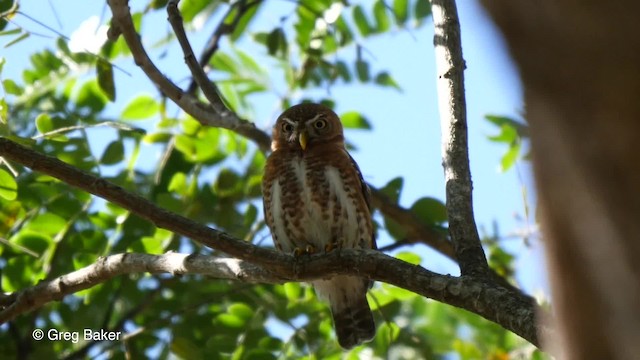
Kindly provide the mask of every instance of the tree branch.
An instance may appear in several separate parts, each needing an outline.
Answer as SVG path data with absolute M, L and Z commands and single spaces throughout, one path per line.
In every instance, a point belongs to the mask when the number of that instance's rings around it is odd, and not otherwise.
M 338 274 L 355 274 L 395 285 L 442 302 L 466 309 L 497 323 L 537 345 L 538 341 L 534 319 L 537 306 L 532 298 L 505 288 L 492 281 L 469 276 L 455 277 L 436 274 L 421 267 L 407 263 L 372 250 L 342 250 L 323 255 L 296 258 L 272 249 L 261 248 L 200 224 L 159 207 L 138 195 L 131 193 L 116 185 L 87 173 L 56 159 L 31 150 L 4 138 L 0 138 L 0 156 L 46 174 L 112 202 L 159 226 L 215 249 L 224 252 L 238 259 L 225 259 L 196 255 L 116 255 L 103 258 L 91 266 L 40 284 L 16 294 L 9 295 L 0 301 L 4 308 L 0 313 L 0 322 L 7 321 L 21 313 L 68 294 L 87 288 L 114 276 L 133 271 L 137 272 L 202 273 L 224 278 L 232 278 L 245 281 L 268 282 L 301 281 L 322 278 Z
M 229 9 L 216 28 L 202 51 L 198 62 L 203 69 L 207 70 L 207 65 L 218 49 L 221 38 L 226 34 L 232 33 L 237 26 L 241 18 L 254 6 L 258 5 L 263 0 L 256 0 L 248 3 L 246 0 L 242 0 L 231 4 Z M 198 85 L 196 82 L 194 77 L 187 88 L 186 93 L 194 95 Z M 230 23 L 226 22 L 227 18 L 232 15 L 235 10 L 235 13 L 233 18 Z M 238 7 L 236 11 L 236 6 Z
M 185 61 L 195 81 L 202 91 L 205 97 L 213 107 L 217 113 L 226 115 L 231 112 L 225 105 L 220 96 L 216 85 L 209 79 L 201 66 L 196 59 L 191 46 L 186 35 L 183 24 L 183 20 L 177 6 L 179 0 L 170 0 L 167 6 L 168 20 L 172 27 L 183 52 Z
M 399 286 L 426 297 L 471 311 L 499 324 L 537 345 L 536 329 L 532 326 L 536 305 L 531 298 L 513 296 L 512 292 L 488 282 L 483 282 L 471 277 L 454 277 L 438 274 L 372 250 L 340 250 L 328 254 L 305 257 L 284 263 L 275 273 L 237 259 L 191 254 L 170 253 L 162 255 L 137 254 L 127 253 L 108 256 L 87 267 L 20 291 L 15 297 L 15 301 L 0 312 L 0 323 L 8 321 L 20 314 L 37 308 L 53 300 L 60 300 L 65 296 L 101 283 L 116 276 L 132 273 L 143 273 L 200 274 L 220 278 L 255 283 L 283 283 L 287 281 L 306 281 L 341 274 L 356 274 Z
M 280 283 L 285 281 L 259 267 L 237 259 L 191 254 L 169 253 L 162 255 L 138 254 L 127 253 L 102 257 L 93 264 L 81 269 L 20 291 L 14 296 L 11 304 L 5 305 L 0 314 L 0 323 L 12 320 L 16 316 L 40 307 L 48 302 L 61 299 L 65 296 L 94 286 L 120 275 L 134 273 L 168 273 L 176 275 L 189 273 L 194 274 L 201 274 L 223 279 L 231 279 L 249 282 Z
M 459 21 L 454 0 L 432 0 L 432 11 L 435 29 L 434 41 L 436 57 L 439 109 L 441 121 L 443 162 L 446 185 L 446 205 L 448 214 L 449 230 L 462 275 L 482 275 L 487 276 L 490 272 L 484 252 L 482 248 L 473 213 L 471 175 L 469 166 L 466 111 L 463 73 L 465 66 L 462 52 Z
M 241 119 L 233 111 L 224 111 L 218 112 L 209 105 L 202 102 L 193 96 L 184 92 L 166 77 L 161 72 L 150 59 L 141 43 L 139 35 L 135 29 L 128 4 L 128 0 L 107 0 L 113 14 L 111 26 L 108 33 L 109 39 L 113 41 L 122 34 L 131 52 L 135 62 L 164 95 L 168 97 L 187 113 L 205 125 L 213 126 L 231 130 L 256 142 L 263 151 L 268 151 L 270 144 L 270 139 L 264 132 L 256 128 L 254 124 L 248 121 Z
M 209 110 L 202 108 L 207 105 L 200 102 L 192 96 L 181 91 L 157 69 L 146 53 L 132 22 L 127 1 L 123 0 L 108 0 L 113 13 L 112 27 L 111 31 L 114 37 L 122 33 L 133 54 L 134 59 L 153 83 L 164 93 L 186 112 L 202 123 L 211 126 L 219 126 L 218 123 L 209 119 Z M 372 187 L 372 202 L 380 211 L 408 229 L 409 238 L 413 240 L 423 242 L 455 261 L 453 248 L 450 241 L 421 222 L 407 210 L 390 201 L 383 194 Z M 251 125 L 249 129 L 241 132 L 242 126 L 220 126 L 231 130 L 255 142 L 263 152 L 268 152 L 270 147 L 270 136 Z M 207 79 L 205 75 L 195 75 L 202 72 L 201 68 L 192 73 L 194 78 Z M 174 97 L 183 99 L 188 97 L 189 101 L 176 101 Z M 259 1 L 254 1 L 243 6 L 248 7 Z M 237 118 L 237 114 L 228 115 Z M 188 54 L 185 54 L 185 59 L 189 58 Z M 185 35 L 182 41 L 187 41 Z

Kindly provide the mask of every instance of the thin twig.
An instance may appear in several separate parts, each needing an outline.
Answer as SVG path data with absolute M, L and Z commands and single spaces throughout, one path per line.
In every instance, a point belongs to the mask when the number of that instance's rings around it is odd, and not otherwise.
M 462 274 L 487 276 L 490 271 L 480 240 L 473 213 L 472 194 L 472 185 L 468 153 L 467 124 L 463 73 L 465 65 L 462 53 L 460 29 L 455 0 L 433 0 L 431 4 L 435 30 L 434 40 L 436 59 L 439 108 L 441 122 L 443 163 L 446 185 L 446 203 L 450 234 Z
M 264 132 L 256 128 L 254 124 L 248 121 L 241 119 L 233 111 L 225 111 L 219 112 L 209 104 L 204 103 L 193 96 L 184 92 L 165 76 L 152 62 L 142 44 L 139 35 L 136 31 L 133 22 L 127 0 L 108 0 L 113 15 L 112 25 L 108 33 L 109 39 L 115 41 L 118 36 L 122 35 L 131 51 L 135 62 L 164 95 L 168 97 L 183 110 L 204 125 L 228 129 L 252 140 L 264 151 L 268 151 L 270 144 L 270 139 Z
M 220 114 L 225 114 L 231 111 L 226 107 L 221 98 L 215 83 L 209 79 L 201 66 L 196 59 L 191 46 L 188 40 L 184 29 L 182 17 L 178 9 L 178 0 L 170 0 L 167 6 L 168 20 L 172 27 L 183 52 L 185 61 L 197 84 L 202 91 L 205 97 L 213 107 L 216 112 Z
M 239 22 L 246 13 L 254 6 L 258 5 L 262 1 L 260 0 L 249 2 L 245 0 L 239 0 L 239 1 L 232 3 L 227 11 L 207 42 L 201 53 L 198 63 L 206 72 L 209 65 L 207 65 L 218 49 L 221 40 L 224 35 L 232 33 L 236 28 Z M 193 95 L 199 86 L 193 78 L 186 90 L 186 93 Z M 226 21 L 228 17 L 232 15 L 235 12 L 233 19 L 229 22 Z

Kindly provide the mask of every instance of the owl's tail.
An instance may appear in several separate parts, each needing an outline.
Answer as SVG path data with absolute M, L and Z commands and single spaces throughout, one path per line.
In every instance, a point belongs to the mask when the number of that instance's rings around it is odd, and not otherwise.
M 373 339 L 376 331 L 372 313 L 367 301 L 365 293 L 358 294 L 353 294 L 345 299 L 345 302 L 334 302 L 332 305 L 332 311 L 337 339 L 341 347 L 348 349 Z

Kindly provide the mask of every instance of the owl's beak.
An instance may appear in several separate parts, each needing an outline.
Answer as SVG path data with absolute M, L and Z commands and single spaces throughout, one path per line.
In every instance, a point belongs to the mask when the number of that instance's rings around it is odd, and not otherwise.
M 307 133 L 306 131 L 302 131 L 299 135 L 299 139 L 298 139 L 302 149 L 305 150 L 307 145 L 308 137 Z

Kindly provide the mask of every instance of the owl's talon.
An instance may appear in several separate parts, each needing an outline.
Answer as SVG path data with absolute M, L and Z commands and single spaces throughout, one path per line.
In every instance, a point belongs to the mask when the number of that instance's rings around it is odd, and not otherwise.
M 333 241 L 325 245 L 325 252 L 328 253 L 339 248 L 338 243 L 337 241 Z
M 304 248 L 296 247 L 293 251 L 293 256 L 295 257 L 299 257 L 303 255 L 311 255 L 315 253 L 316 253 L 316 249 L 313 245 L 309 244 L 307 244 Z

